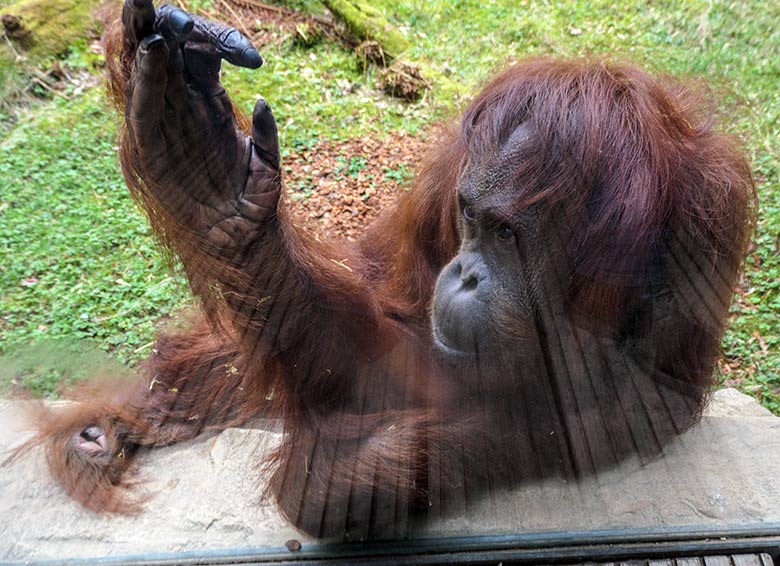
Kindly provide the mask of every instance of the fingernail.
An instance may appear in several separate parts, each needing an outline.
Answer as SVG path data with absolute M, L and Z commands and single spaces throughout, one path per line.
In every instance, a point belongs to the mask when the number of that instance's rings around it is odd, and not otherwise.
M 164 45 L 163 37 L 157 34 L 153 34 L 144 38 L 140 43 L 139 47 L 143 52 L 147 52 L 154 48 L 158 48 L 160 45 Z
M 269 104 L 265 99 L 261 97 L 256 102 L 253 114 L 254 117 L 258 118 L 262 116 L 267 113 L 271 113 L 271 109 Z
M 241 57 L 242 65 L 248 68 L 252 69 L 256 69 L 262 66 L 264 62 L 262 58 L 258 52 L 252 47 L 247 47 L 242 53 Z
M 169 15 L 169 22 L 171 29 L 177 36 L 188 35 L 192 32 L 195 23 L 188 13 L 180 9 L 173 9 Z

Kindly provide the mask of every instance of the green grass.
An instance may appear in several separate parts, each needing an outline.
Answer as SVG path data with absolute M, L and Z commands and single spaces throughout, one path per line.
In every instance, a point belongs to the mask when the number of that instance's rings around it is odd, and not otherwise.
M 0 342 L 4 354 L 14 353 L 31 342 L 56 339 L 85 340 L 115 353 L 124 363 L 136 359 L 135 350 L 151 341 L 155 325 L 188 299 L 181 283 L 165 269 L 146 222 L 133 205 L 121 178 L 115 154 L 115 116 L 105 107 L 100 89 L 93 89 L 73 103 L 57 98 L 35 118 L 17 125 L 0 146 L 0 240 L 2 305 L 0 323 Z
M 389 130 L 403 130 L 414 134 L 430 120 L 430 109 L 422 105 L 412 105 L 387 97 L 375 87 L 373 69 L 367 73 L 359 73 L 357 57 L 332 42 L 327 42 L 308 49 L 289 46 L 280 50 L 263 51 L 265 66 L 258 71 L 232 68 L 226 69 L 224 82 L 239 108 L 249 113 L 260 95 L 269 101 L 280 126 L 283 144 L 287 147 L 306 146 L 317 140 L 342 139 L 361 134 L 381 134 Z
M 653 70 L 681 76 L 704 76 L 721 93 L 726 129 L 742 137 L 754 163 L 760 198 L 759 223 L 745 281 L 745 291 L 723 344 L 732 373 L 724 376 L 780 414 L 780 166 L 780 6 L 775 2 L 682 1 L 678 2 L 519 2 L 515 0 L 410 0 L 384 3 L 387 15 L 415 46 L 402 56 L 411 61 L 420 60 L 472 90 L 511 59 L 540 54 L 568 56 L 608 53 L 637 62 Z M 183 283 L 165 268 L 144 221 L 127 196 L 114 156 L 115 116 L 103 106 L 100 90 L 94 89 L 67 102 L 55 99 L 15 126 L 0 143 L 0 349 L 0 371 L 0 380 L 8 382 L 14 374 L 41 394 L 52 394 L 63 377 L 78 378 L 70 370 L 19 362 L 32 347 L 53 339 L 93 345 L 127 364 L 143 358 L 158 322 L 188 302 Z M 385 97 L 376 86 L 375 70 L 361 72 L 354 54 L 329 41 L 308 50 L 288 43 L 262 52 L 268 64 L 259 71 L 228 69 L 225 81 L 240 107 L 248 112 L 260 93 L 270 101 L 280 125 L 282 142 L 287 151 L 323 139 L 341 139 L 360 134 L 380 135 L 389 130 L 422 131 L 451 112 L 452 102 L 438 99 L 434 91 L 422 103 L 408 104 Z M 361 167 L 359 162 L 345 162 L 344 175 Z

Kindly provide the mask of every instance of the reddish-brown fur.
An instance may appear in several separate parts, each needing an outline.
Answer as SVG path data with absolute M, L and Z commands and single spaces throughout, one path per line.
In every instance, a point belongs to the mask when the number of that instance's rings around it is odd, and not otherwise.
M 282 446 L 269 460 L 270 488 L 288 519 L 315 535 L 371 536 L 389 525 L 405 524 L 409 511 L 444 512 L 480 491 L 552 474 L 582 474 L 617 463 L 632 452 L 649 457 L 696 420 L 706 395 L 750 225 L 753 189 L 749 167 L 729 137 L 713 130 L 699 90 L 670 79 L 657 79 L 632 66 L 596 60 L 561 61 L 543 58 L 519 62 L 494 78 L 467 109 L 459 127 L 446 128 L 431 146 L 409 191 L 371 227 L 358 244 L 313 242 L 291 225 L 284 196 L 263 232 L 238 259 L 217 254 L 203 235 L 191 232 L 192 202 L 163 206 L 158 199 L 166 187 L 146 187 L 130 141 L 123 134 L 120 157 L 129 187 L 147 213 L 162 243 L 180 259 L 204 313 L 188 327 L 160 338 L 139 382 L 85 400 L 79 407 L 42 418 L 39 440 L 45 447 L 50 469 L 72 496 L 95 511 L 131 511 L 136 502 L 128 496 L 128 470 L 137 451 L 190 438 L 204 431 L 240 425 L 259 415 L 281 418 L 285 433 Z M 530 123 L 540 142 L 538 153 L 515 172 L 527 188 L 517 195 L 517 210 L 541 202 L 552 239 L 534 244 L 533 253 L 566 258 L 552 263 L 550 303 L 543 305 L 536 331 L 540 349 L 523 354 L 506 376 L 502 394 L 493 396 L 487 387 L 471 391 L 470 376 L 445 364 L 431 351 L 430 304 L 437 275 L 460 247 L 456 180 L 468 161 L 493 155 L 519 123 Z M 130 70 L 116 30 L 108 35 L 109 87 L 121 111 Z M 106 430 L 106 447 L 101 452 L 84 452 L 73 439 L 92 424 Z M 618 338 L 631 318 L 631 336 L 652 345 L 653 362 L 647 365 Z M 524 334 L 524 326 L 510 317 L 500 322 L 502 332 Z M 663 285 L 663 302 L 650 292 Z

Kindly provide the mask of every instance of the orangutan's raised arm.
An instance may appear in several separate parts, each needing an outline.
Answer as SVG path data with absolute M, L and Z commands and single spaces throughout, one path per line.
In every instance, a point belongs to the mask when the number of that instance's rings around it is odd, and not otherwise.
M 120 56 L 114 60 L 110 87 L 123 102 L 126 124 L 120 156 L 127 183 L 146 210 L 159 237 L 181 259 L 194 292 L 202 300 L 211 321 L 234 331 L 243 354 L 253 358 L 281 354 L 283 359 L 297 359 L 296 350 L 305 348 L 312 366 L 289 372 L 295 381 L 319 374 L 340 375 L 353 371 L 343 356 L 333 357 L 338 344 L 375 340 L 382 324 L 381 310 L 373 292 L 360 282 L 359 268 L 350 268 L 348 250 L 332 250 L 316 242 L 307 241 L 294 230 L 280 201 L 282 186 L 277 128 L 268 104 L 262 99 L 255 106 L 250 136 L 240 129 L 230 100 L 219 80 L 221 60 L 257 69 L 263 61 L 247 39 L 236 30 L 165 5 L 155 9 L 150 0 L 126 0 L 123 10 L 121 44 Z

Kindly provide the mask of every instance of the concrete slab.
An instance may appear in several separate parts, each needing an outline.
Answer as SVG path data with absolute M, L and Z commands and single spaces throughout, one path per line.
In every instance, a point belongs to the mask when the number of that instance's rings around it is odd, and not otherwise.
M 79 507 L 50 479 L 40 451 L 0 468 L 0 561 L 30 561 L 247 548 L 284 550 L 285 541 L 296 538 L 306 549 L 318 543 L 293 529 L 268 501 L 262 501 L 263 474 L 258 465 L 263 453 L 279 441 L 276 434 L 256 429 L 231 429 L 219 434 L 160 450 L 141 459 L 142 488 L 151 496 L 143 512 L 136 516 L 99 516 Z M 780 523 L 780 417 L 721 417 L 746 400 L 729 393 L 719 395 L 700 425 L 673 442 L 658 459 L 643 466 L 635 461 L 581 482 L 551 481 L 485 497 L 462 514 L 413 527 L 410 538 L 632 528 L 719 527 Z M 0 452 L 6 452 L 25 438 L 24 402 L 0 401 Z M 738 414 L 749 412 L 744 405 Z

